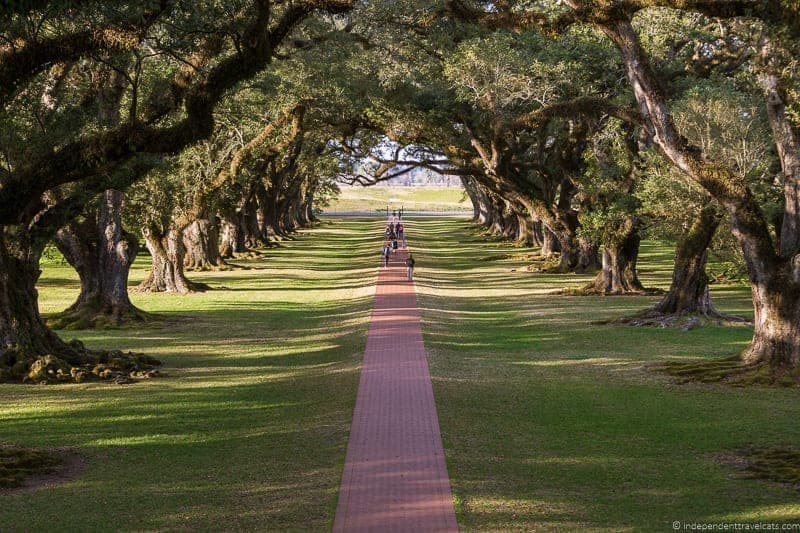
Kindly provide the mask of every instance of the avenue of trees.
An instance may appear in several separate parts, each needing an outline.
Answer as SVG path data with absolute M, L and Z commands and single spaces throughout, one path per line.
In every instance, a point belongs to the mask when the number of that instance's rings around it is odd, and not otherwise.
M 294 229 L 314 222 L 314 205 L 335 192 L 337 181 L 372 184 L 421 167 L 461 178 L 474 207 L 476 221 L 496 234 L 540 247 L 556 272 L 597 271 L 587 294 L 642 293 L 637 268 L 640 241 L 647 235 L 676 241 L 673 282 L 660 301 L 634 318 L 664 325 L 678 315 L 713 320 L 739 320 L 716 312 L 709 295 L 706 265 L 711 250 L 738 266 L 751 284 L 755 314 L 753 339 L 734 372 L 768 368 L 773 378 L 800 380 L 800 108 L 799 99 L 800 7 L 791 0 L 690 0 L 368 1 L 364 0 L 80 2 L 15 2 L 0 10 L 0 380 L 38 380 L 55 368 L 72 378 L 93 368 L 139 373 L 156 363 L 146 357 L 86 350 L 79 341 L 64 342 L 50 327 L 78 329 L 152 320 L 128 299 L 127 274 L 143 240 L 153 262 L 148 277 L 136 290 L 181 293 L 208 289 L 191 280 L 191 270 L 235 268 L 229 260 L 289 237 Z M 36 292 L 40 258 L 52 242 L 81 277 L 80 297 L 48 326 L 39 313 Z

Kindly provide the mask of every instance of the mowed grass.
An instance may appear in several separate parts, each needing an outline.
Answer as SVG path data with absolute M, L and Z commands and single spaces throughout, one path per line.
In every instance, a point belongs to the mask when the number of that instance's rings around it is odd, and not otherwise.
M 673 523 L 748 522 L 800 522 L 800 494 L 799 489 L 745 478 L 719 457 L 748 446 L 800 445 L 800 390 L 674 384 L 669 378 L 647 370 L 648 363 L 677 359 L 727 357 L 745 348 L 753 331 L 748 327 L 708 327 L 689 331 L 591 324 L 595 321 L 641 310 L 655 302 L 657 297 L 571 297 L 548 294 L 555 288 L 585 284 L 591 276 L 537 274 L 526 271 L 522 257 L 528 250 L 477 236 L 467 221 L 421 219 L 407 224 L 409 238 L 418 263 L 415 277 L 442 432 L 460 527 L 468 531 L 590 530 L 595 531 L 672 531 Z M 671 271 L 671 248 L 665 244 L 645 243 L 640 264 L 643 281 L 648 286 L 668 287 Z M 714 302 L 723 311 L 752 316 L 748 287 L 733 285 L 713 288 Z
M 800 494 L 797 489 L 742 477 L 718 458 L 746 446 L 799 445 L 800 394 L 797 390 L 676 384 L 644 367 L 654 361 L 734 355 L 750 341 L 751 329 L 710 327 L 690 331 L 593 325 L 594 321 L 636 311 L 654 303 L 655 297 L 568 297 L 549 294 L 553 289 L 584 284 L 590 276 L 534 274 L 525 270 L 526 249 L 478 236 L 466 220 L 407 219 L 408 237 L 417 262 L 416 283 L 441 426 L 460 527 L 466 531 L 515 530 L 671 531 L 675 523 L 800 521 Z M 183 296 L 133 294 L 138 306 L 175 319 L 166 328 L 64 333 L 95 346 L 147 352 L 165 361 L 165 377 L 124 387 L 99 383 L 46 386 L 0 385 L 0 444 L 76 448 L 86 459 L 81 476 L 55 487 L 2 495 L 0 531 L 64 531 L 327 530 L 332 522 L 377 271 L 382 220 L 332 220 L 256 260 L 235 261 L 254 269 L 189 275 L 218 289 L 209 293 Z M 55 261 L 45 266 L 39 290 L 45 312 L 62 311 L 77 295 L 77 280 L 70 268 Z M 662 243 L 645 243 L 640 264 L 644 284 L 666 288 L 671 270 L 671 247 Z M 715 303 L 722 311 L 751 314 L 748 287 L 732 285 L 714 288 Z M 133 271 L 131 284 L 143 279 L 146 257 Z
M 366 187 L 358 186 L 341 186 L 341 192 L 337 199 L 333 200 L 329 206 L 324 208 L 323 212 L 370 212 L 381 210 L 403 208 L 407 211 L 468 211 L 472 209 L 472 204 L 461 187 L 435 187 L 429 186 L 419 187 L 377 186 Z
M 216 273 L 188 273 L 190 278 L 208 283 L 217 290 L 186 296 L 133 294 L 133 301 L 144 309 L 174 319 L 173 324 L 157 329 L 63 332 L 66 339 L 77 337 L 92 347 L 141 351 L 163 360 L 165 377 L 126 386 L 97 383 L 45 386 L 0 385 L 0 444 L 73 448 L 84 456 L 86 465 L 82 475 L 57 487 L 2 495 L 0 531 L 203 531 L 326 530 L 332 523 L 376 279 L 382 223 L 351 220 L 302 232 L 296 240 L 266 252 L 262 259 L 233 261 L 251 269 Z M 77 278 L 69 266 L 52 260 L 45 268 L 39 287 L 44 312 L 62 311 L 78 293 Z M 132 273 L 131 285 L 142 279 L 149 257 L 141 257 Z

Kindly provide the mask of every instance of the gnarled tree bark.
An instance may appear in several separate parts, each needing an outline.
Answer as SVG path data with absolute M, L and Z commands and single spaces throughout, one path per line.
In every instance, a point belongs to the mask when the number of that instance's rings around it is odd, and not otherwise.
M 53 326 L 59 329 L 82 329 L 107 326 L 117 326 L 130 322 L 145 322 L 153 317 L 133 305 L 129 298 L 127 285 L 130 268 L 137 254 L 139 245 L 135 236 L 125 231 L 121 223 L 123 192 L 108 189 L 101 197 L 100 205 L 95 218 L 87 218 L 82 223 L 74 222 L 59 230 L 54 239 L 57 246 L 71 266 L 77 271 L 81 282 L 81 291 L 76 301 L 65 311 L 54 318 Z

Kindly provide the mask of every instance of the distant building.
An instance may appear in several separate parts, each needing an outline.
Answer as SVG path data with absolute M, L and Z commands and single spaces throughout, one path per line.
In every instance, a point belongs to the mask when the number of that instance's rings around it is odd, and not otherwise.
M 443 175 L 424 168 L 416 168 L 401 176 L 385 181 L 379 182 L 376 186 L 403 186 L 408 187 L 425 186 L 448 187 L 463 187 L 460 178 L 456 176 Z

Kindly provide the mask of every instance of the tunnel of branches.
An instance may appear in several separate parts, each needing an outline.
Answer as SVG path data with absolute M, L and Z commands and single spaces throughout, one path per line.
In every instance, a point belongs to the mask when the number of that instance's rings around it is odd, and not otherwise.
M 708 257 L 720 258 L 753 287 L 753 339 L 731 369 L 768 368 L 772 376 L 800 380 L 800 71 L 800 8 L 793 0 L 617 0 L 599 3 L 583 0 L 522 2 L 298 0 L 293 2 L 241 1 L 74 2 L 6 1 L 0 16 L 0 381 L 39 381 L 49 370 L 79 381 L 92 373 L 119 380 L 154 371 L 159 363 L 143 354 L 89 350 L 78 340 L 66 341 L 53 330 L 113 327 L 159 320 L 131 303 L 128 290 L 184 294 L 209 288 L 192 280 L 192 271 L 236 268 L 235 258 L 265 252 L 316 221 L 318 212 L 343 184 L 370 186 L 419 169 L 459 178 L 473 206 L 473 223 L 485 232 L 538 249 L 538 269 L 555 273 L 593 273 L 593 280 L 574 294 L 613 295 L 653 293 L 638 280 L 637 267 L 642 238 L 675 242 L 672 282 L 653 307 L 618 320 L 639 325 L 734 323 L 744 319 L 716 311 L 709 293 Z M 39 312 L 36 289 L 42 255 L 55 247 L 78 273 L 82 291 L 71 307 L 46 321 Z M 144 282 L 129 290 L 127 272 L 144 247 L 152 264 Z

